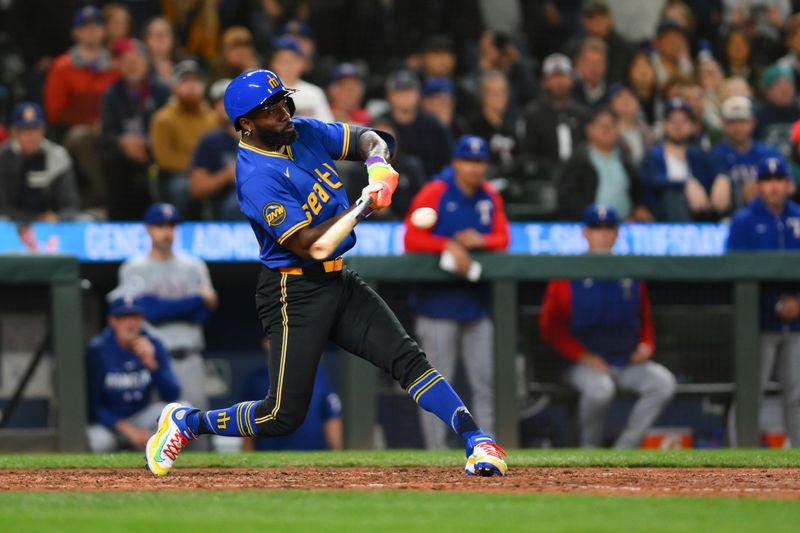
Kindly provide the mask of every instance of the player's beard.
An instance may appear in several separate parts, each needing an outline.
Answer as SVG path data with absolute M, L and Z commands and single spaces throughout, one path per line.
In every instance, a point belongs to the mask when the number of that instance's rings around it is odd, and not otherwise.
M 278 132 L 262 127 L 255 125 L 255 135 L 259 140 L 263 144 L 270 147 L 280 147 L 292 144 L 297 139 L 298 135 L 296 128 L 292 128 L 287 131 L 285 127 L 284 131 Z

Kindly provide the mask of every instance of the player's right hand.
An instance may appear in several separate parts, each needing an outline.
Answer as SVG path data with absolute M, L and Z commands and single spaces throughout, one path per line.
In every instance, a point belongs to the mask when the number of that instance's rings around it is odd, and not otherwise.
M 590 352 L 586 352 L 580 356 L 579 361 L 580 364 L 584 364 L 603 374 L 608 374 L 609 370 L 608 363 L 601 356 L 594 354 Z
M 375 182 L 362 189 L 361 200 L 365 201 L 369 198 L 372 202 L 372 208 L 376 209 L 388 207 L 391 203 L 392 193 L 383 182 Z

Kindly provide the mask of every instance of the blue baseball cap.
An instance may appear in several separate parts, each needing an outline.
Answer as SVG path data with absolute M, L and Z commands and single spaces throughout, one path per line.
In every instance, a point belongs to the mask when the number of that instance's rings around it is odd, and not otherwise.
M 617 227 L 619 224 L 619 218 L 615 209 L 609 206 L 596 204 L 592 204 L 587 207 L 584 212 L 583 221 L 584 225 L 591 227 Z
M 689 103 L 684 99 L 678 97 L 674 97 L 664 103 L 663 112 L 664 118 L 667 118 L 673 111 L 681 111 L 685 113 L 694 121 L 694 113 Z
M 291 51 L 300 56 L 305 58 L 305 55 L 298 41 L 294 37 L 286 35 L 275 40 L 273 44 L 274 52 L 285 50 Z
M 431 96 L 444 93 L 449 94 L 453 94 L 455 89 L 453 83 L 450 79 L 442 77 L 431 77 L 426 80 L 423 85 L 422 92 L 423 96 Z
M 782 179 L 787 179 L 790 175 L 785 160 L 781 157 L 774 156 L 765 158 L 759 161 L 757 168 L 757 172 L 758 180 L 769 180 L 777 178 Z
M 452 156 L 456 159 L 461 159 L 477 161 L 487 161 L 489 158 L 489 150 L 488 143 L 481 137 L 473 135 L 463 135 L 457 142 Z
M 279 36 L 290 35 L 302 35 L 308 37 L 312 37 L 312 32 L 310 26 L 304 22 L 296 19 L 293 19 L 279 26 L 275 34 Z
M 174 205 L 167 203 L 155 203 L 148 207 L 144 216 L 144 224 L 149 225 L 177 224 L 180 220 L 179 213 Z
M 12 126 L 19 129 L 26 128 L 42 127 L 46 124 L 44 112 L 41 106 L 33 102 L 21 102 L 14 107 L 12 118 Z
M 132 296 L 126 296 L 124 297 L 117 298 L 111 302 L 109 311 L 110 315 L 115 317 L 133 315 L 144 315 L 144 309 L 138 305 Z
M 355 64 L 346 62 L 336 66 L 331 73 L 330 79 L 329 83 L 334 83 L 345 78 L 351 78 L 362 79 L 362 74 L 359 68 Z
M 95 22 L 102 25 L 103 23 L 103 19 L 101 11 L 96 7 L 91 5 L 87 5 L 75 12 L 73 19 L 73 27 L 83 26 L 90 22 Z

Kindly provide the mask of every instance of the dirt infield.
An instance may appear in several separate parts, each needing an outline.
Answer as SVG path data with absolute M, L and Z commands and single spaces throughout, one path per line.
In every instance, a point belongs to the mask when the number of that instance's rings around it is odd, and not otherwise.
M 470 478 L 454 468 L 262 468 L 254 469 L 230 468 L 177 469 L 166 478 L 155 478 L 143 469 L 74 469 L 0 470 L 0 491 L 145 491 L 287 489 L 475 491 L 523 493 L 574 493 L 620 495 L 679 495 L 800 499 L 800 469 L 754 468 L 512 468 L 506 478 Z

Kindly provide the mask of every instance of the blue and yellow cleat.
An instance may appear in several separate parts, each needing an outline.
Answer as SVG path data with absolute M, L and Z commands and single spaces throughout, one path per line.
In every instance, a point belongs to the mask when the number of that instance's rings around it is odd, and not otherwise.
M 193 410 L 178 403 L 170 403 L 164 407 L 159 417 L 157 431 L 147 442 L 145 455 L 147 468 L 155 476 L 166 476 L 170 471 L 177 457 L 189 442 L 197 438 L 185 423 L 186 415 Z
M 508 468 L 504 458 L 508 455 L 499 445 L 495 443 L 493 438 L 487 435 L 481 435 L 469 439 L 467 453 L 467 462 L 465 468 L 465 472 L 469 475 L 475 475 L 484 477 L 488 477 L 496 475 L 505 476 L 507 472 Z

